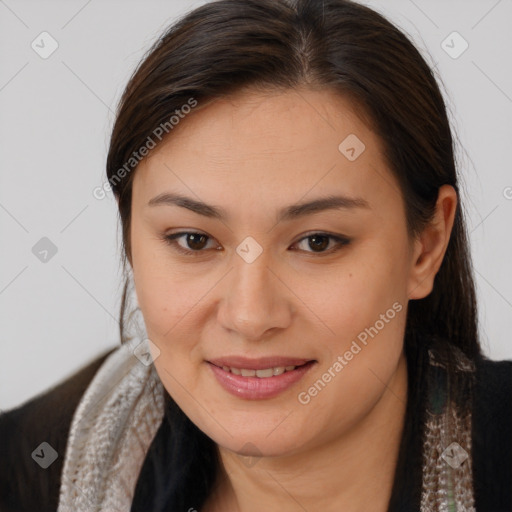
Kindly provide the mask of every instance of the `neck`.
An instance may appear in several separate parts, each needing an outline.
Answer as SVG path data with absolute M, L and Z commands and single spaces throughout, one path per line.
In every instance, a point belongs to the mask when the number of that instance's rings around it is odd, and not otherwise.
M 291 456 L 273 457 L 263 457 L 250 467 L 236 454 L 219 446 L 221 469 L 216 487 L 203 510 L 210 512 L 257 512 L 261 510 L 284 512 L 302 510 L 361 512 L 369 510 L 376 512 L 386 512 L 392 490 L 405 416 L 407 396 L 407 366 L 403 352 L 397 368 L 380 399 L 364 419 L 347 432 L 335 440 Z

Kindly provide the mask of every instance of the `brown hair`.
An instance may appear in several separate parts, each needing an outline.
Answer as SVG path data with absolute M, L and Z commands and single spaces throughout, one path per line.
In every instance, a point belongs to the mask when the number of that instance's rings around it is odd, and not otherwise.
M 381 15 L 362 5 L 346 0 L 218 0 L 206 4 L 192 11 L 169 28 L 154 44 L 133 74 L 122 96 L 113 129 L 107 163 L 107 176 L 117 198 L 123 233 L 123 265 L 130 256 L 130 226 L 132 183 L 136 165 L 120 181 L 119 172 L 160 125 L 165 122 L 193 97 L 199 104 L 231 94 L 244 88 L 283 89 L 304 86 L 331 89 L 353 101 L 362 117 L 380 137 L 387 163 L 399 182 L 406 207 L 407 223 L 411 235 L 419 233 L 432 217 L 439 188 L 446 183 L 459 190 L 452 135 L 444 101 L 434 74 L 417 49 L 403 33 Z M 409 302 L 404 346 L 411 353 L 426 339 L 448 340 L 473 360 L 481 354 L 478 340 L 475 290 L 463 212 L 459 197 L 450 241 L 431 293 L 426 298 Z M 125 315 L 127 284 L 126 280 L 121 310 L 120 327 L 122 341 Z
M 459 191 L 450 127 L 444 102 L 432 71 L 420 54 L 403 33 L 371 9 L 346 0 L 299 0 L 294 2 L 265 0 L 220 0 L 201 6 L 176 23 L 154 44 L 133 74 L 121 98 L 112 134 L 107 162 L 107 175 L 118 202 L 123 234 L 123 265 L 130 256 L 131 189 L 135 169 L 119 181 L 119 171 L 145 143 L 156 127 L 164 123 L 192 97 L 200 103 L 229 94 L 244 87 L 289 88 L 308 84 L 334 89 L 361 105 L 382 140 L 386 159 L 400 183 L 406 206 L 408 225 L 411 233 L 418 233 L 431 218 L 439 187 L 447 183 Z M 416 329 L 450 340 L 470 356 L 478 353 L 475 292 L 462 208 L 459 200 L 450 242 L 432 292 L 426 299 L 409 302 L 406 342 L 413 342 Z M 119 323 L 122 332 L 124 311 Z

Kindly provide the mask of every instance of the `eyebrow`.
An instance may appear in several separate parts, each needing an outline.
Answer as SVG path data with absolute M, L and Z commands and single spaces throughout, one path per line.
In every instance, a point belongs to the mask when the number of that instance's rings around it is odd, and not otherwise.
M 307 215 L 329 210 L 349 209 L 363 208 L 370 209 L 368 202 L 362 198 L 356 197 L 349 197 L 341 195 L 331 195 L 307 202 L 297 203 L 283 208 L 278 212 L 277 221 L 289 221 Z M 220 220 L 224 220 L 229 218 L 227 211 L 220 207 L 212 205 L 175 193 L 162 193 L 148 201 L 147 206 L 153 206 L 163 205 L 178 206 L 190 210 L 198 214 L 206 217 Z

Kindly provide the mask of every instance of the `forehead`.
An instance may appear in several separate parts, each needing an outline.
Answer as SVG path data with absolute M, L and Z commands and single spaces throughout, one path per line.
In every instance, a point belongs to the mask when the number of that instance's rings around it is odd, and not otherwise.
M 309 151 L 314 147 L 331 145 L 336 151 L 341 138 L 349 134 L 349 130 L 366 139 L 373 129 L 360 119 L 365 114 L 359 106 L 351 100 L 329 89 L 315 89 L 297 88 L 295 89 L 260 91 L 251 89 L 240 91 L 232 95 L 209 101 L 194 108 L 172 131 L 165 144 L 160 145 L 168 148 L 185 143 L 191 138 L 198 139 L 210 151 L 215 152 L 217 148 L 230 147 L 234 153 L 253 151 L 263 155 L 269 153 L 278 153 L 295 150 Z
M 201 197 L 229 195 L 236 189 L 238 196 L 263 197 L 282 202 L 286 196 L 292 202 L 310 193 L 324 193 L 335 188 L 344 194 L 361 195 L 362 190 L 369 196 L 383 194 L 383 187 L 394 188 L 395 194 L 399 188 L 384 162 L 380 139 L 371 127 L 360 119 L 364 114 L 353 101 L 330 90 L 292 89 L 284 91 L 245 91 L 197 106 L 175 126 L 171 133 L 139 166 L 134 178 L 134 195 L 137 189 L 145 197 L 162 192 L 166 188 L 194 193 Z M 346 153 L 353 146 L 354 151 Z

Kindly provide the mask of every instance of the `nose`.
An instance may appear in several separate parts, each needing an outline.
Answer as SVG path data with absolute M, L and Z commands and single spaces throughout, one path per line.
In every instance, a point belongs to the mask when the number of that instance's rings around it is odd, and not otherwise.
M 218 320 L 224 328 L 236 334 L 242 339 L 256 341 L 264 338 L 279 329 L 283 329 L 289 326 L 292 318 L 293 306 L 291 299 L 293 295 L 280 278 L 278 272 L 269 266 L 270 261 L 262 255 L 250 264 L 235 254 L 234 267 L 224 285 L 224 296 L 220 303 L 218 311 Z

